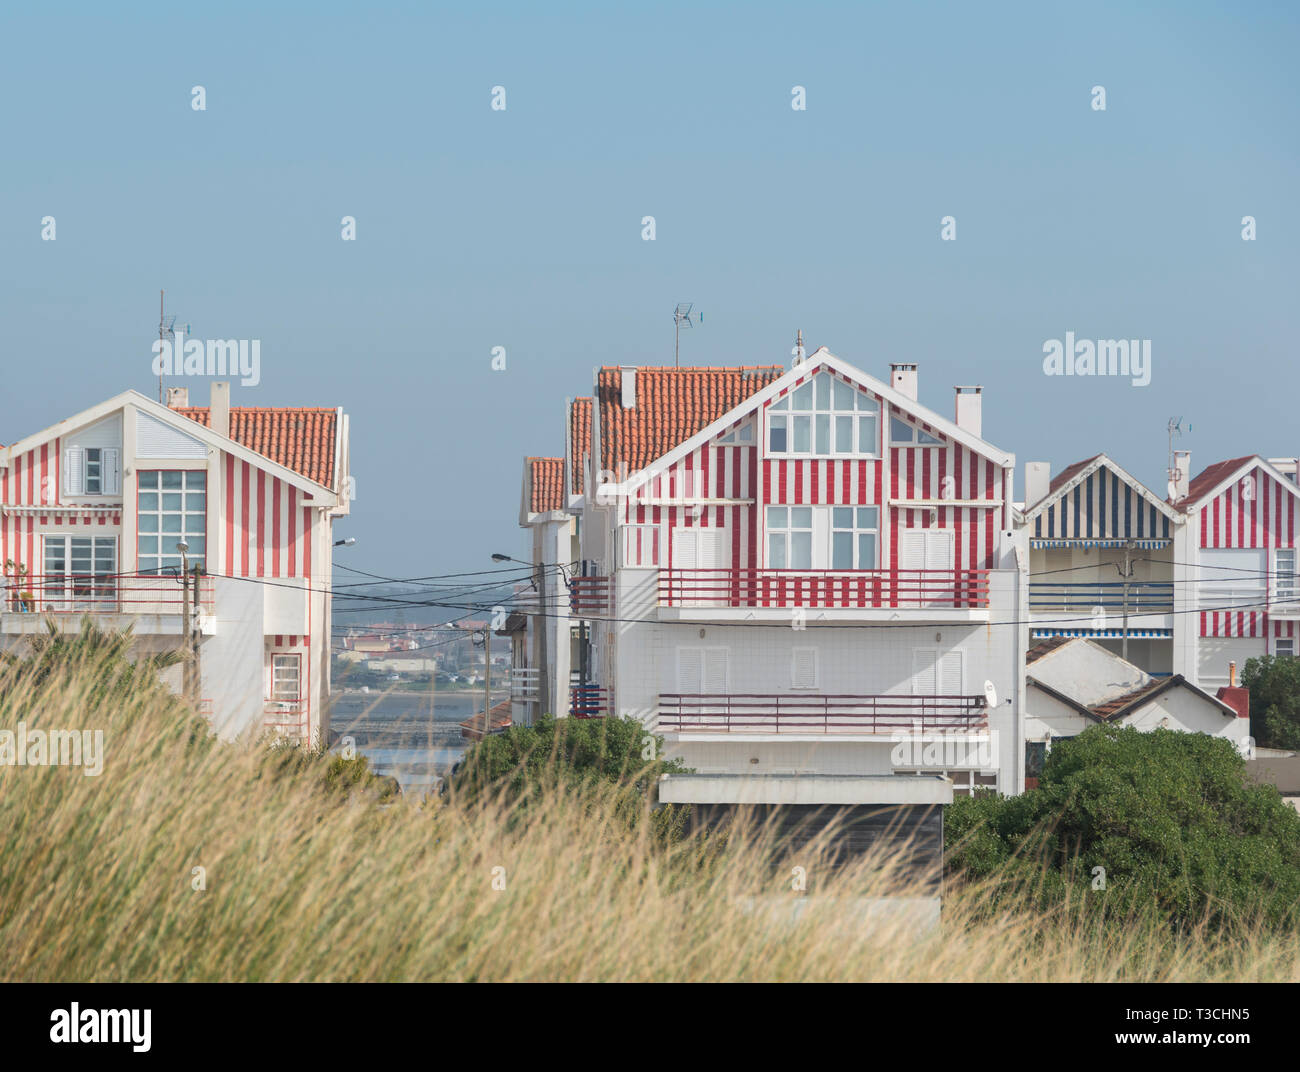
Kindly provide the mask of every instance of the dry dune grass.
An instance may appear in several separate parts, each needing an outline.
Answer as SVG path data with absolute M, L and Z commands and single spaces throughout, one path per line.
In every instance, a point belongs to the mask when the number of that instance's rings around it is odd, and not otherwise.
M 1012 907 L 988 913 L 989 886 L 947 890 L 941 927 L 918 927 L 903 914 L 862 919 L 862 898 L 916 894 L 882 857 L 828 870 L 817 843 L 791 856 L 762 828 L 736 827 L 724 845 L 689 838 L 666 851 L 641 824 L 614 820 L 605 791 L 552 786 L 544 806 L 521 812 L 497 800 L 473 807 L 403 801 L 381 808 L 369 793 L 328 788 L 321 763 L 208 741 L 182 706 L 157 688 L 134 686 L 109 699 L 95 692 L 106 667 L 89 654 L 61 665 L 43 686 L 0 674 L 0 727 L 103 729 L 107 755 L 102 775 L 87 778 L 79 769 L 0 766 L 0 813 L 6 845 L 0 857 L 0 978 L 7 980 L 1021 980 L 1300 980 L 1300 936 L 1271 936 L 1247 927 L 1231 938 L 1206 932 L 1175 936 L 1157 925 L 1123 926 L 1067 903 L 1050 912 Z M 795 856 L 809 878 L 806 892 L 791 890 Z M 802 897 L 810 910 L 792 919 L 789 910 Z M 195 889 L 195 868 L 204 868 L 206 889 Z

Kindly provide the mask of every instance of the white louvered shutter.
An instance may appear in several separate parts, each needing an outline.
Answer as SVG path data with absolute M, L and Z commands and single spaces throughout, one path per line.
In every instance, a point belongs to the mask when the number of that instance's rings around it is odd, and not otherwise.
M 696 531 L 691 529 L 673 530 L 672 539 L 673 569 L 694 569 L 698 567 Z
M 63 491 L 65 495 L 80 495 L 85 494 L 85 453 L 83 448 L 77 447 L 70 447 L 65 450 L 64 463 Z
M 725 695 L 728 691 L 728 648 L 708 648 L 703 650 L 703 692 L 710 695 Z
M 945 696 L 959 696 L 963 694 L 964 686 L 963 659 L 963 652 L 959 650 L 954 650 L 942 654 L 938 661 L 938 694 Z
M 899 568 L 907 570 L 921 570 L 925 568 L 926 558 L 926 538 L 927 534 L 925 530 L 908 530 L 901 533 L 899 553 Z
M 938 679 L 937 652 L 933 649 L 913 649 L 912 679 L 912 691 L 914 695 L 923 696 L 932 696 L 936 694 Z
M 102 493 L 106 495 L 113 495 L 120 494 L 121 488 L 120 451 L 114 448 L 102 450 L 101 457 L 101 483 Z
M 685 695 L 697 695 L 703 691 L 703 650 L 699 648 L 679 648 L 677 654 L 677 677 L 678 693 Z
M 817 687 L 818 650 L 810 647 L 794 648 L 792 654 L 792 688 L 799 689 L 813 689 Z

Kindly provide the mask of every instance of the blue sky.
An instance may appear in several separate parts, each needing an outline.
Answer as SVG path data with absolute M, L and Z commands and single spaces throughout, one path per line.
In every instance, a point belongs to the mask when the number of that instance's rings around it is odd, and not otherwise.
M 1300 8 L 1283 4 L 747 5 L 367 6 L 223 5 L 219 13 L 140 3 L 128 14 L 69 4 L 0 14 L 0 441 L 10 442 L 131 386 L 152 395 L 158 292 L 199 338 L 260 338 L 262 384 L 232 390 L 233 405 L 343 405 L 351 415 L 357 504 L 339 534 L 356 536 L 347 563 L 393 577 L 489 568 L 490 551 L 523 552 L 517 514 L 522 456 L 563 452 L 563 399 L 588 392 L 599 364 L 672 363 L 672 306 L 689 299 L 705 312 L 703 327 L 683 336 L 683 365 L 787 362 L 795 330 L 882 379 L 891 360 L 919 362 L 922 403 L 950 415 L 953 383 L 985 384 L 984 435 L 1019 458 L 1065 464 L 1103 449 L 1142 480 L 1163 487 L 1168 417 L 1182 415 L 1195 469 L 1226 456 L 1300 453 L 1294 318 L 1300 262 Z M 1152 340 L 1152 383 L 1044 376 L 1042 344 L 1065 336 Z M 641 216 L 656 216 L 657 240 L 641 241 Z M 357 241 L 340 240 L 342 216 L 357 218 Z M 957 241 L 939 240 L 944 215 L 957 218 Z M 792 86 L 806 86 L 807 111 L 790 109 Z M 42 242 L 40 219 L 55 216 L 58 240 Z M 1244 215 L 1258 220 L 1258 241 L 1241 241 Z M 507 371 L 490 370 L 492 347 L 506 347 Z M 190 109 L 193 85 L 206 87 L 207 111 Z M 492 86 L 506 87 L 506 111 L 490 109 Z M 1107 110 L 1092 110 L 1092 86 L 1105 86 Z M 208 382 L 178 380 L 201 403 Z

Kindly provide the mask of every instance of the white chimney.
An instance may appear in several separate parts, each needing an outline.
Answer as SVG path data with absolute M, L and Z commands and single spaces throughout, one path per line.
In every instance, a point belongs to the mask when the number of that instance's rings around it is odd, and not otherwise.
M 622 366 L 621 371 L 621 403 L 624 409 L 636 408 L 636 367 Z
M 891 363 L 891 384 L 893 388 L 914 401 L 918 401 L 918 366 L 914 363 Z
M 166 391 L 166 403 L 168 407 L 173 409 L 185 407 L 188 407 L 188 389 L 185 387 L 168 387 Z
M 959 428 L 977 437 L 982 437 L 982 386 L 959 386 L 955 386 L 955 419 Z
M 1179 450 L 1174 452 L 1174 463 L 1175 473 L 1170 485 L 1170 497 L 1175 503 L 1187 497 L 1189 492 L 1190 474 L 1190 450 Z
M 230 387 L 229 382 L 214 380 L 211 384 L 209 426 L 213 431 L 229 438 L 230 432 Z
M 1026 508 L 1031 507 L 1041 500 L 1050 492 L 1051 468 L 1050 462 L 1027 462 L 1025 469 L 1025 495 L 1024 504 Z

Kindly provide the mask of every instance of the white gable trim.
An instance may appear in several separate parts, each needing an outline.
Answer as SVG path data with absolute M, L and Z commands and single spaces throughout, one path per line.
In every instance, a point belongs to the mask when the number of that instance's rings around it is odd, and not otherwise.
M 1129 474 L 1125 470 L 1103 453 L 1096 459 L 1055 492 L 1051 493 L 1040 500 L 1030 509 L 1021 513 L 1024 523 L 1033 520 L 1036 516 L 1062 498 L 1104 466 L 1108 468 L 1123 482 L 1150 503 L 1156 506 L 1162 514 L 1179 524 L 1183 523 L 1185 515 L 1159 498 L 1148 488 Z
M 1188 513 L 1200 513 L 1230 486 L 1236 483 L 1257 466 L 1284 487 L 1293 498 L 1300 498 L 1300 486 L 1294 483 L 1269 462 L 1260 456 L 1255 455 L 1222 481 L 1191 504 L 1191 508 Z
M 635 489 L 653 478 L 657 472 L 669 467 L 778 395 L 796 381 L 824 368 L 840 373 L 847 379 L 907 413 L 911 418 L 928 424 L 940 434 L 1004 468 L 1014 466 L 1014 454 L 1003 452 L 986 441 L 974 436 L 886 384 L 854 367 L 822 347 L 807 357 L 805 362 L 792 368 L 688 439 L 634 474 L 630 474 L 623 486 L 624 492 Z
M 311 495 L 311 506 L 332 506 L 337 504 L 337 498 L 332 490 L 204 426 L 133 390 L 129 390 L 0 450 L 0 467 L 8 467 L 14 455 L 24 453 L 56 438 L 66 436 L 77 430 L 129 405 L 171 426 L 175 430 L 228 453 Z M 336 426 L 336 448 L 340 429 Z

